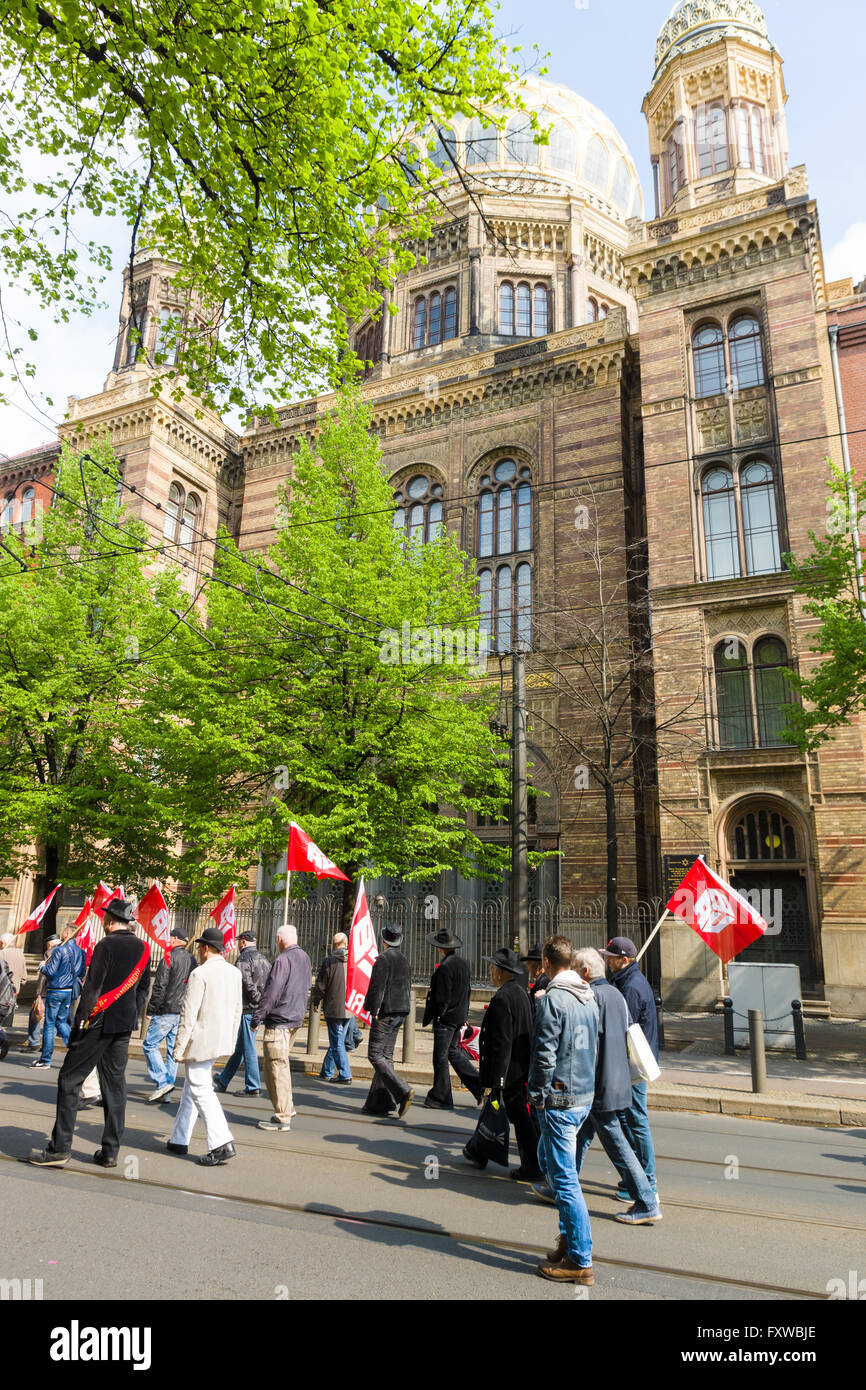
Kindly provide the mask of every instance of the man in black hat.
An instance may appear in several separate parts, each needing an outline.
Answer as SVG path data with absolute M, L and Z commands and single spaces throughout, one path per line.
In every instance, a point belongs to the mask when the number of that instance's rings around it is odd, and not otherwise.
M 182 926 L 174 926 L 170 933 L 171 948 L 169 961 L 163 959 L 158 966 L 147 1009 L 150 1021 L 143 1045 L 147 1072 L 156 1089 L 148 1097 L 148 1102 L 155 1103 L 167 1098 L 175 1088 L 177 1068 L 173 1055 L 173 1051 L 188 978 L 195 964 L 192 956 L 185 947 L 189 935 Z M 162 1058 L 161 1047 L 164 1040 L 166 1047 L 166 1059 Z
M 479 1078 L 483 1089 L 501 1093 L 507 1116 L 513 1127 L 521 1164 L 510 1175 L 518 1181 L 533 1182 L 541 1177 L 537 1154 L 540 1129 L 534 1109 L 529 1108 L 527 1089 L 534 1024 L 534 1009 L 525 985 L 525 974 L 521 962 L 513 950 L 501 947 L 492 957 L 484 958 L 489 964 L 491 981 L 497 991 L 485 1012 L 479 1040 L 480 1060 Z M 465 1156 L 479 1168 L 487 1165 L 472 1155 L 470 1142 L 464 1150 Z
M 427 940 L 441 953 L 441 963 L 434 969 L 421 1026 L 432 1023 L 434 1029 L 433 1052 L 434 1083 L 424 1102 L 427 1108 L 454 1110 L 454 1105 L 449 1072 L 449 1064 L 476 1100 L 480 1101 L 483 1089 L 477 1071 L 458 1044 L 460 1031 L 468 1020 L 471 989 L 469 963 L 456 953 L 463 942 L 443 926 L 436 933 L 427 933 Z
M 550 983 L 550 979 L 545 970 L 543 962 L 542 947 L 540 943 L 535 943 L 530 947 L 526 956 L 520 957 L 520 961 L 528 967 L 529 981 L 529 996 L 534 1002 L 543 997 Z
M 104 1167 L 117 1167 L 117 1155 L 125 1124 L 126 1086 L 125 1074 L 130 1036 L 145 1005 L 149 981 L 150 948 L 131 930 L 132 904 L 122 899 L 115 899 L 106 906 L 104 920 L 105 938 L 96 945 L 82 992 L 69 1045 L 59 1076 L 56 1121 L 52 1135 L 45 1150 L 32 1150 L 28 1162 L 38 1166 L 62 1167 L 68 1164 L 82 1083 L 95 1066 L 99 1075 L 105 1118 L 101 1147 L 94 1155 L 94 1162 Z
M 392 1064 L 397 1035 L 411 1007 L 411 975 L 409 961 L 399 948 L 402 942 L 402 929 L 397 925 L 384 927 L 381 936 L 382 949 L 373 966 L 364 1003 L 364 1011 L 372 1016 L 368 1055 L 374 1070 L 374 1077 L 363 1110 L 366 1114 L 387 1115 L 396 1110 L 399 1118 L 403 1118 L 414 1098 L 414 1089 L 398 1076 Z

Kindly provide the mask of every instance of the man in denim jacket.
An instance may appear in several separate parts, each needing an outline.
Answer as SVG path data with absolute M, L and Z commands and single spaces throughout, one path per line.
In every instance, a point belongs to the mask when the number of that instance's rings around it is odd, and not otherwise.
M 538 1111 L 548 1174 L 560 1215 L 560 1236 L 556 1247 L 538 1267 L 539 1274 L 548 1279 L 588 1286 L 593 1284 L 591 1231 L 588 1211 L 579 1183 L 575 1160 L 575 1139 L 591 1108 L 594 1096 L 599 1015 L 592 989 L 571 967 L 573 948 L 567 937 L 551 937 L 543 947 L 543 963 L 550 980 L 545 996 L 536 1006 L 534 1050 L 528 1084 L 529 1098 Z

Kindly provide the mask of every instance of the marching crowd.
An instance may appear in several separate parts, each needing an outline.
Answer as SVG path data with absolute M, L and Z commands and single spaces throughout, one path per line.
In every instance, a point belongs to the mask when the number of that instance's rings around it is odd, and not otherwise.
M 219 1100 L 243 1063 L 243 1096 L 259 1096 L 264 1082 L 274 1114 L 257 1125 L 267 1131 L 288 1131 L 295 1115 L 289 1053 L 309 1006 L 321 1007 L 330 1042 L 319 1076 L 330 1085 L 351 1085 L 350 1053 L 361 1039 L 358 1023 L 346 1008 L 347 937 L 339 932 L 316 977 L 291 924 L 280 927 L 273 964 L 257 950 L 253 932 L 241 933 L 236 966 L 225 958 L 222 931 L 207 927 L 188 950 L 186 931 L 173 928 L 170 951 L 150 981 L 150 948 L 133 932 L 133 904 L 118 897 L 105 906 L 104 938 L 95 947 L 89 969 L 72 927 L 47 941 L 24 1050 L 36 1050 L 33 1068 L 50 1067 L 57 1033 L 68 1047 L 58 1077 L 55 1126 L 45 1148 L 31 1151 L 29 1163 L 46 1168 L 68 1164 L 78 1109 L 100 1105 L 104 1113 L 103 1136 L 93 1162 L 115 1168 L 125 1123 L 127 1061 L 130 1038 L 146 1008 L 149 1022 L 143 1048 L 154 1104 L 170 1100 L 182 1066 L 183 1087 L 167 1151 L 186 1156 L 198 1117 L 204 1124 L 207 1148 L 197 1162 L 214 1167 L 236 1157 L 234 1139 Z M 458 938 L 442 927 L 426 937 L 438 953 L 422 1021 L 433 1028 L 433 1084 L 422 1103 L 429 1109 L 454 1110 L 451 1069 L 483 1109 L 463 1154 L 478 1169 L 495 1160 L 505 1114 L 512 1128 L 521 1163 L 510 1175 L 559 1209 L 559 1239 L 538 1272 L 553 1281 L 593 1284 L 591 1223 L 579 1179 L 587 1149 L 597 1135 L 618 1176 L 617 1198 L 629 1207 L 616 1216 L 626 1224 L 653 1224 L 661 1219 L 645 1081 L 633 1071 L 629 1044 L 637 1025 L 654 1057 L 658 1056 L 656 1004 L 631 939 L 616 937 L 602 950 L 575 949 L 566 937 L 554 936 L 521 957 L 506 946 L 487 959 L 495 992 L 483 1016 L 476 1069 L 466 1042 L 472 978 Z M 412 1005 L 410 968 L 399 927 L 385 926 L 363 1007 L 371 1017 L 368 1056 L 375 1072 L 362 1113 L 403 1119 L 416 1093 L 393 1067 L 395 1043 Z M 0 1061 L 9 1050 L 6 1034 L 26 972 L 26 959 L 9 934 L 0 938 Z M 256 1035 L 262 1026 L 263 1073 L 260 1077 Z M 229 1058 L 218 1073 L 213 1070 L 219 1057 Z

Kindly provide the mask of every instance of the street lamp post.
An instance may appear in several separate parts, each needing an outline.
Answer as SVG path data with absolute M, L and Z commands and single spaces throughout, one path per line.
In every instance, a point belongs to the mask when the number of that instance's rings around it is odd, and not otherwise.
M 518 639 L 512 658 L 512 740 L 511 890 L 510 901 L 512 933 L 518 936 L 520 956 L 528 954 L 528 834 L 525 672 L 525 645 Z

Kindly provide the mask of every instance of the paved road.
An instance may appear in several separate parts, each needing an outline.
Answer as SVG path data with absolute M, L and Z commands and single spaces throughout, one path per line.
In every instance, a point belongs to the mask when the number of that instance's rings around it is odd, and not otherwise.
M 266 1099 L 224 1098 L 240 1156 L 214 1171 L 164 1151 L 175 1107 L 143 1104 L 146 1081 L 141 1063 L 131 1062 L 126 1141 L 118 1171 L 97 1171 L 90 1162 L 101 1131 L 99 1112 L 80 1116 L 73 1161 L 66 1170 L 38 1171 L 16 1161 L 44 1139 L 52 1124 L 56 1074 L 28 1070 L 26 1056 L 12 1052 L 0 1071 L 0 1207 L 4 1214 L 0 1278 L 43 1278 L 44 1298 L 233 1298 L 574 1299 L 577 1291 L 537 1279 L 534 1265 L 555 1236 L 556 1214 L 505 1175 L 469 1169 L 459 1153 L 477 1114 L 470 1098 L 461 1093 L 455 1115 L 441 1115 L 414 1106 L 406 1124 L 359 1115 L 367 1085 L 335 1089 L 308 1077 L 296 1079 L 297 1118 L 290 1134 L 266 1134 L 254 1125 L 271 1111 Z M 659 1226 L 630 1229 L 615 1223 L 610 1168 L 601 1150 L 589 1152 L 584 1187 L 593 1220 L 596 1278 L 591 1300 L 684 1299 L 747 1300 L 826 1295 L 828 1280 L 866 1274 L 866 1131 L 799 1127 L 690 1113 L 657 1113 L 653 1118 L 665 1218 Z

